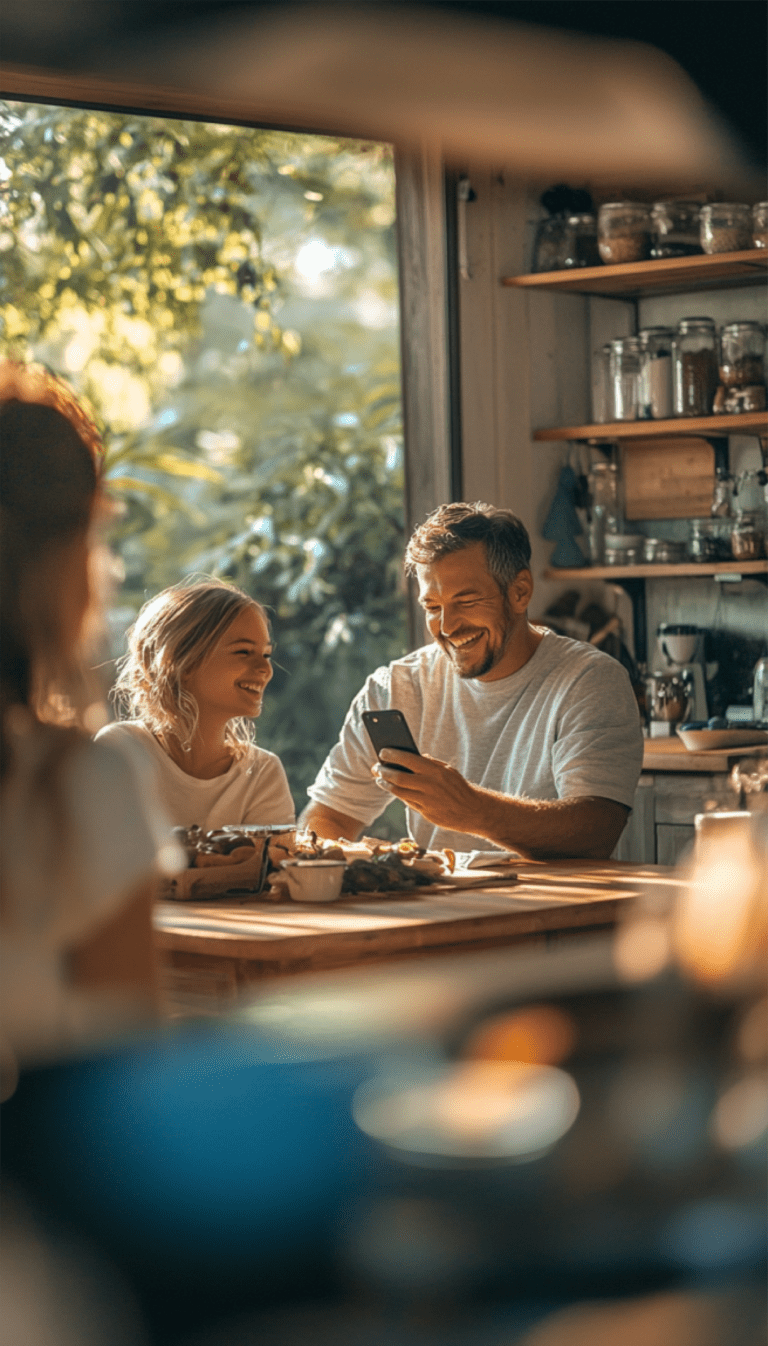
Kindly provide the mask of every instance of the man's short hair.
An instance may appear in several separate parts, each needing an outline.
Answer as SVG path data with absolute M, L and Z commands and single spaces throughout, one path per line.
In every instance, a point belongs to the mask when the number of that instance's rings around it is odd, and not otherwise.
M 531 546 L 528 533 L 523 523 L 511 510 L 498 508 L 482 502 L 455 502 L 438 506 L 414 532 L 405 551 L 405 573 L 413 576 L 418 565 L 430 565 L 442 557 L 462 550 L 476 542 L 484 543 L 489 572 L 503 592 L 521 570 L 530 568 Z

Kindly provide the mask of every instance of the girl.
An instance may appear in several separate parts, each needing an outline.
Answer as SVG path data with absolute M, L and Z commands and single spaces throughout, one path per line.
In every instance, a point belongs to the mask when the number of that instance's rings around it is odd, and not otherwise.
M 151 907 L 158 864 L 172 872 L 184 862 L 147 799 L 146 785 L 120 755 L 92 741 L 82 727 L 102 711 L 89 684 L 83 645 L 95 611 L 93 523 L 99 512 L 102 452 L 97 430 L 64 384 L 40 367 L 0 361 L 0 481 L 2 612 L 0 618 L 0 773 L 4 830 L 1 877 L 2 981 L 0 999 L 5 1094 L 14 1091 L 16 1063 L 83 1043 L 110 1022 L 107 1001 L 121 1018 L 124 1009 L 155 1010 Z
M 129 652 L 122 665 L 114 693 L 118 708 L 127 718 L 102 730 L 98 739 L 116 744 L 130 740 L 143 744 L 156 764 L 161 799 L 174 824 L 186 827 L 197 825 L 204 830 L 245 823 L 266 824 L 293 822 L 296 815 L 285 773 L 278 757 L 254 744 L 249 720 L 259 715 L 265 689 L 272 676 L 272 644 L 265 612 L 257 602 L 236 587 L 210 578 L 172 586 L 145 604 L 129 634 Z

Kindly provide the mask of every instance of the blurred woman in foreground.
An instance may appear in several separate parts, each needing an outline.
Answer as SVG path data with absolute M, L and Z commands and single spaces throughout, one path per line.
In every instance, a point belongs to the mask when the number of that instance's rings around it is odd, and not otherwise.
M 93 530 L 99 512 L 102 450 L 96 429 L 65 385 L 39 367 L 0 362 L 0 576 L 2 584 L 0 667 L 0 782 L 4 838 L 0 869 L 0 932 L 2 951 L 0 998 L 4 1097 L 15 1088 L 16 1060 L 43 1058 L 93 1039 L 133 1017 L 153 1011 L 156 998 L 151 929 L 151 903 L 158 864 L 174 867 L 175 855 L 136 775 L 142 769 L 105 745 L 94 745 L 86 732 L 100 709 L 88 685 L 83 649 L 97 624 Z

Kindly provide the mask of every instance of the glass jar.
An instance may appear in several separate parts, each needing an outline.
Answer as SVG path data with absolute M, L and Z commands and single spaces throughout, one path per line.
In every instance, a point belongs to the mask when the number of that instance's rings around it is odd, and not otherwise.
M 732 523 L 731 534 L 731 547 L 734 560 L 749 561 L 759 559 L 764 555 L 764 537 L 763 520 L 759 511 L 751 510 L 740 510 L 736 514 Z
M 646 203 L 628 202 L 607 203 L 601 206 L 598 213 L 598 248 L 603 262 L 607 264 L 630 263 L 647 259 L 650 255 L 651 241 L 651 209 Z
M 556 215 L 543 220 L 538 224 L 534 245 L 532 271 L 538 273 L 562 269 L 567 245 L 567 221 L 565 215 Z
M 700 204 L 692 201 L 674 199 L 655 203 L 651 211 L 652 258 L 676 257 L 700 254 L 702 250 L 700 239 Z
M 639 331 L 640 356 L 638 380 L 638 419 L 664 419 L 672 416 L 672 329 L 664 327 L 651 327 Z
M 752 207 L 752 239 L 753 247 L 759 249 L 768 249 L 768 202 L 759 202 Z
M 594 352 L 592 363 L 592 423 L 600 424 L 613 420 L 613 402 L 610 378 L 610 344 L 606 344 Z
M 731 555 L 730 537 L 731 521 L 717 517 L 691 519 L 688 543 L 688 555 L 691 560 L 697 562 L 705 562 L 729 559 Z
M 601 265 L 601 258 L 598 250 L 596 217 L 589 213 L 572 215 L 568 217 L 565 234 L 565 248 L 562 264 L 564 268 L 576 268 Z
M 708 254 L 728 253 L 752 248 L 752 214 L 750 206 L 739 203 L 717 203 L 702 206 L 700 213 L 700 240 L 703 251 Z
M 613 403 L 613 414 L 616 421 L 636 420 L 637 416 L 638 398 L 638 380 L 640 365 L 640 344 L 638 338 L 626 338 L 610 342 L 610 375 Z
M 679 416 L 706 416 L 711 414 L 714 396 L 718 382 L 718 369 L 716 331 L 714 321 L 708 317 L 690 317 L 679 321 L 672 346 L 673 398 L 674 415 Z
M 761 323 L 747 320 L 731 322 L 722 327 L 720 338 L 720 362 L 719 373 L 720 383 L 727 388 L 739 388 L 765 384 L 765 329 Z

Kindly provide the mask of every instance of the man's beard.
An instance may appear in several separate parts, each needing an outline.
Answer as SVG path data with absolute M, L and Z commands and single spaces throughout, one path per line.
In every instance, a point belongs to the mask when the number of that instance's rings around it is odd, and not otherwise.
M 513 626 L 513 616 L 507 595 L 503 594 L 503 610 L 505 630 L 505 634 L 500 646 L 495 648 L 489 647 L 480 663 L 465 671 L 458 667 L 450 641 L 441 647 L 460 678 L 464 680 L 477 679 L 490 672 L 501 660 L 505 654 Z

